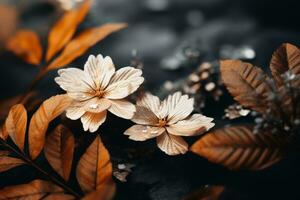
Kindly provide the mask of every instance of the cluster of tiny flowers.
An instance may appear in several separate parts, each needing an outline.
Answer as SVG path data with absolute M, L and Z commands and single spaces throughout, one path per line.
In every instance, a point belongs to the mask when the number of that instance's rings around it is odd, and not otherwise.
M 270 131 L 275 134 L 296 134 L 299 132 L 300 124 L 300 113 L 299 108 L 300 94 L 300 89 L 294 86 L 300 81 L 300 77 L 297 76 L 289 71 L 281 76 L 283 84 L 278 90 L 275 83 L 272 79 L 268 79 L 268 84 L 271 90 L 268 95 L 269 106 L 265 114 L 261 116 L 257 116 L 255 119 L 256 127 L 255 125 L 254 133 L 258 133 L 266 131 Z

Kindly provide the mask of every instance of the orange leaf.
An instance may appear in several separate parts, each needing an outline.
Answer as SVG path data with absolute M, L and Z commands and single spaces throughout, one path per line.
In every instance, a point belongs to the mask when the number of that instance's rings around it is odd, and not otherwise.
M 19 166 L 23 164 L 25 164 L 22 160 L 17 158 L 7 156 L 9 155 L 9 152 L 4 151 L 0 151 L 0 173 L 8 170 L 15 167 Z
M 0 33 L 0 50 L 2 49 L 4 44 L 11 35 L 13 35 L 16 30 L 16 29 L 18 18 L 17 12 L 15 8 L 7 4 L 3 4 L 3 2 L 2 0 L 0 7 L 0 28 L 1 26 Z
M 258 112 L 265 112 L 268 106 L 267 98 L 269 90 L 270 90 L 266 81 L 266 77 L 263 71 L 259 68 L 254 66 L 249 63 L 245 63 L 238 60 L 226 60 L 220 62 L 220 66 L 221 74 L 223 81 L 226 87 L 237 102 L 238 101 L 241 105 L 250 108 Z
M 7 133 L 5 125 L 3 125 L 0 129 L 0 137 L 1 139 L 6 140 L 8 136 L 8 133 Z
M 50 164 L 56 172 L 60 175 L 67 181 L 69 177 L 71 170 L 74 150 L 75 140 L 72 134 L 68 128 L 62 125 L 60 125 L 56 127 L 56 128 L 47 138 L 44 150 L 45 151 L 45 155 Z
M 31 119 L 29 129 L 29 150 L 31 158 L 34 159 L 37 157 L 43 148 L 45 143 L 45 136 L 49 123 L 55 118 L 65 111 L 66 108 L 70 105 L 72 100 L 66 95 L 57 95 L 50 98 L 43 102 L 43 103 L 39 108 L 34 114 Z
M 46 60 L 47 62 L 59 51 L 69 42 L 75 33 L 76 31 L 77 26 L 83 21 L 89 10 L 91 5 L 92 0 L 87 0 L 82 3 L 82 4 L 78 9 L 69 11 L 64 14 L 61 19 L 58 20 L 50 31 L 48 38 L 48 48 L 46 56 Z
M 87 194 L 87 195 L 82 198 L 82 200 L 93 200 L 97 199 L 102 200 L 109 200 L 113 198 L 115 191 L 115 184 L 111 185 L 106 185 L 102 186 L 97 190 Z
M 23 105 L 22 104 L 19 104 L 15 105 L 11 108 L 5 123 L 5 127 L 8 134 L 16 145 L 20 148 L 19 149 L 23 151 L 24 149 L 25 138 L 27 122 L 27 112 Z
M 272 74 L 278 86 L 282 86 L 283 82 L 281 75 L 288 71 L 289 70 L 297 76 L 300 72 L 300 51 L 297 47 L 293 45 L 288 43 L 284 43 L 274 52 L 270 63 L 270 68 L 272 72 Z
M 85 53 L 86 50 L 92 46 L 112 33 L 120 30 L 128 26 L 126 25 L 128 24 L 120 23 L 117 23 L 113 24 L 106 24 L 99 27 L 89 29 L 83 32 L 76 37 L 70 42 L 67 45 L 60 55 L 49 64 L 45 70 L 48 71 L 60 68 L 71 62 L 78 57 Z
M 8 50 L 12 51 L 15 54 L 21 58 L 26 62 L 30 64 L 37 65 L 39 65 L 41 61 L 42 57 L 42 48 L 39 39 L 38 35 L 34 32 L 30 30 L 21 30 L 16 33 L 16 35 L 9 39 L 8 43 L 6 45 Z
M 224 186 L 218 186 L 213 185 L 209 186 L 206 186 L 194 192 L 193 192 L 189 195 L 182 200 L 218 200 L 223 192 L 224 192 Z
M 102 191 L 99 193 L 107 194 L 111 194 L 111 192 L 115 186 L 115 185 L 112 179 L 112 165 L 110 161 L 110 157 L 108 151 L 104 146 L 99 136 L 97 136 L 91 145 L 87 149 L 79 161 L 76 172 L 77 179 L 83 191 L 87 193 L 95 190 Z
M 287 141 L 287 139 L 271 133 L 264 133 L 254 134 L 252 131 L 252 127 L 248 126 L 234 126 L 216 130 L 205 135 L 192 145 L 190 149 L 193 152 L 205 158 L 214 163 L 220 164 L 234 170 L 244 169 L 253 170 L 260 170 L 268 167 L 281 160 L 283 153 L 283 148 Z
M 10 186 L 6 187 L 1 190 L 0 191 L 0 200 L 15 199 L 20 199 L 37 200 L 42 199 L 47 195 L 53 193 L 63 192 L 63 190 L 57 186 L 49 182 L 42 180 L 35 180 L 25 184 Z

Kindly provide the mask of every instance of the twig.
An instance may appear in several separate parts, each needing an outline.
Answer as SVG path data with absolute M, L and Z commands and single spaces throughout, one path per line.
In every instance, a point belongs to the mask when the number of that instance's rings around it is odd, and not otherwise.
M 6 141 L 1 138 L 0 137 L 0 142 L 11 151 L 17 155 L 18 155 L 20 159 L 21 159 L 29 165 L 33 167 L 35 169 L 40 172 L 48 178 L 46 179 L 48 179 L 55 184 L 61 187 L 67 192 L 73 195 L 77 198 L 81 198 L 82 196 L 76 192 L 65 183 L 64 183 L 53 176 L 44 170 L 28 157 L 24 154 L 19 151 L 9 144 L 5 142 Z

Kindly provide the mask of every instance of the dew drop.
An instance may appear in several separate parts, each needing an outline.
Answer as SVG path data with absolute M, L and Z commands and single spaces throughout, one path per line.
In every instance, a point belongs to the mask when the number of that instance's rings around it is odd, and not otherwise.
M 91 104 L 89 107 L 92 109 L 97 109 L 98 108 L 98 104 Z

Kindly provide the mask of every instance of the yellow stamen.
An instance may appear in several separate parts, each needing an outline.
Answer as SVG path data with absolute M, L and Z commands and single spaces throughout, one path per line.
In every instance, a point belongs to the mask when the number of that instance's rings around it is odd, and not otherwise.
M 104 96 L 104 91 L 100 90 L 98 90 L 94 92 L 94 96 L 97 97 L 99 97 L 100 98 Z
M 158 126 L 160 127 L 164 127 L 166 124 L 167 123 L 166 119 L 159 119 Z

